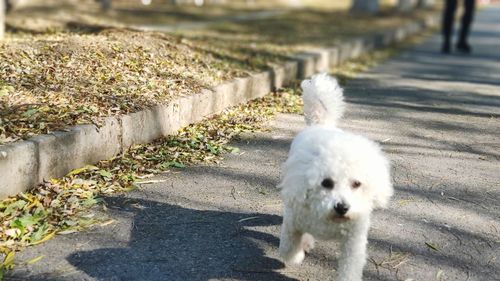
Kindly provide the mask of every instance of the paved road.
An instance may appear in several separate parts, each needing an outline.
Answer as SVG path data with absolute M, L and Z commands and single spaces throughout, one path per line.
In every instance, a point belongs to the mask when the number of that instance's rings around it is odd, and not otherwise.
M 473 38 L 474 54 L 469 56 L 439 54 L 439 38 L 435 37 L 351 81 L 346 90 L 348 105 L 347 116 L 341 126 L 380 141 L 392 161 L 396 194 L 388 210 L 376 212 L 369 242 L 370 261 L 365 269 L 365 280 L 500 280 L 500 17 L 500 7 L 481 12 L 475 25 Z M 147 186 L 141 191 L 107 198 L 107 215 L 115 219 L 116 223 L 81 233 L 60 236 L 43 245 L 30 248 L 18 255 L 18 262 L 45 255 L 41 261 L 28 266 L 20 266 L 8 275 L 7 280 L 308 280 L 332 280 L 337 250 L 335 243 L 323 242 L 307 257 L 304 266 L 286 269 L 277 258 L 278 235 L 281 218 L 281 205 L 275 185 L 278 181 L 280 164 L 284 161 L 292 136 L 304 126 L 301 116 L 281 114 L 270 126 L 271 132 L 245 136 L 237 145 L 244 154 L 228 156 L 223 166 L 186 168 L 179 172 L 159 176 L 164 182 Z

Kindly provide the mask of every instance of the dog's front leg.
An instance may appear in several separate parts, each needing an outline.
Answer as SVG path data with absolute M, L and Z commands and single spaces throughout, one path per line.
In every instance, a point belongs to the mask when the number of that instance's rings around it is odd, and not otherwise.
M 367 257 L 366 250 L 368 240 L 367 239 L 369 227 L 369 217 L 367 217 L 359 220 L 345 232 L 339 262 L 337 278 L 338 281 L 361 281 L 364 266 L 365 266 Z
M 288 264 L 300 264 L 303 260 L 305 256 L 304 250 L 302 246 L 301 240 L 303 233 L 297 230 L 293 224 L 293 220 L 291 210 L 285 210 L 281 232 L 280 242 L 279 249 L 279 253 L 283 261 Z

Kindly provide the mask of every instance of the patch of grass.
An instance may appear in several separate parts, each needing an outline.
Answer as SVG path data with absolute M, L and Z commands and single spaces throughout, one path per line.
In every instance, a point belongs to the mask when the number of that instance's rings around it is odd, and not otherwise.
M 243 70 L 229 67 L 225 61 L 212 55 L 197 51 L 188 40 L 159 33 L 145 33 L 111 29 L 95 35 L 60 34 L 29 37 L 0 42 L 0 144 L 30 137 L 34 135 L 46 133 L 75 124 L 99 123 L 102 117 L 138 111 L 156 104 L 166 103 L 174 96 L 188 95 L 199 92 L 204 88 L 209 88 L 233 77 L 245 75 Z

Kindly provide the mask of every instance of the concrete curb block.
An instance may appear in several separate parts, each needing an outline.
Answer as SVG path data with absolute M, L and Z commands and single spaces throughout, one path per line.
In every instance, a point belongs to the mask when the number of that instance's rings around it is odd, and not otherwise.
M 189 124 L 198 122 L 207 117 L 221 112 L 226 108 L 240 104 L 264 96 L 273 90 L 288 85 L 296 79 L 303 79 L 316 73 L 325 71 L 349 59 L 355 58 L 373 49 L 385 46 L 403 39 L 428 27 L 435 26 L 439 21 L 439 16 L 433 15 L 421 21 L 408 24 L 404 26 L 377 34 L 348 41 L 329 48 L 317 48 L 295 55 L 292 60 L 271 68 L 270 70 L 222 83 L 211 90 L 203 90 L 198 94 L 178 98 L 165 105 L 158 105 L 146 110 L 117 117 L 106 118 L 103 126 L 99 128 L 93 125 L 82 125 L 74 126 L 65 131 L 60 131 L 45 135 L 36 136 L 28 140 L 0 146 L 0 199 L 25 191 L 46 179 L 61 177 L 74 169 L 103 160 L 108 159 L 135 144 L 148 143 L 156 139 L 173 134 L 179 129 Z
M 229 91 L 230 91 L 229 87 L 227 85 L 220 87 L 219 91 L 216 90 L 212 91 L 206 90 L 199 94 L 193 95 L 192 110 L 190 114 L 191 118 L 191 122 L 197 122 L 201 121 L 204 117 L 209 115 L 213 112 L 220 112 L 226 105 Z M 217 93 L 221 93 L 219 97 L 217 97 Z
M 37 136 L 25 141 L 33 143 L 37 151 L 37 176 L 31 175 L 39 182 L 53 178 L 61 177 L 65 175 L 73 169 L 105 159 L 109 159 L 119 153 L 121 149 L 120 140 L 120 128 L 118 119 L 114 118 L 106 118 L 103 126 L 99 128 L 93 125 L 81 125 L 75 126 L 66 131 L 58 131 L 51 134 Z M 30 176 L 28 175 L 18 175 L 21 176 Z
M 290 84 L 298 77 L 298 69 L 299 67 L 297 61 L 289 61 L 280 66 L 275 66 L 271 71 L 271 75 L 273 83 L 272 86 L 273 89 L 278 89 Z
M 0 177 L 1 181 L 0 198 L 4 198 L 16 194 L 34 186 L 38 183 L 38 156 L 37 149 L 34 143 L 26 141 L 23 141 L 9 144 L 0 147 Z
M 249 95 L 244 99 L 236 101 L 234 105 L 244 103 L 250 100 L 258 98 L 263 97 L 268 94 L 272 91 L 272 83 L 273 85 L 271 71 L 265 71 L 265 72 L 253 74 L 251 76 L 251 84 Z

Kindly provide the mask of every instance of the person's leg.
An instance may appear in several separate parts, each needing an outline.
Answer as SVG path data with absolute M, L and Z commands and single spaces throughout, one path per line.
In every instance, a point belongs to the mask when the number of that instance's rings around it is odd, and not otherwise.
M 442 27 L 443 41 L 442 52 L 447 53 L 451 52 L 450 51 L 450 42 L 453 30 L 453 24 L 455 12 L 457 4 L 457 0 L 446 0 L 445 7 L 443 15 Z
M 471 48 L 468 43 L 467 39 L 469 34 L 473 18 L 475 6 L 475 0 L 464 0 L 464 11 L 461 22 L 461 29 L 459 39 L 457 43 L 457 50 L 468 53 L 471 52 Z

